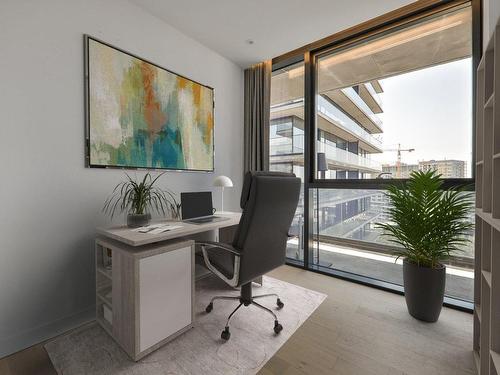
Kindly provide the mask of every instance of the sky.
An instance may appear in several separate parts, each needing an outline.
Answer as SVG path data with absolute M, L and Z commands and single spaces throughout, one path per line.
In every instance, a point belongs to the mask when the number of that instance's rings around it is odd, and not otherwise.
M 471 58 L 465 59 L 380 80 L 384 93 L 381 94 L 383 113 L 378 115 L 383 122 L 383 149 L 396 149 L 399 142 L 402 149 L 415 148 L 414 153 L 402 152 L 402 163 L 415 164 L 423 160 L 432 160 L 453 159 L 464 160 L 468 162 L 467 171 L 470 176 L 472 149 L 472 66 Z M 396 164 L 397 152 L 388 152 L 381 154 L 372 154 L 371 158 L 382 163 Z

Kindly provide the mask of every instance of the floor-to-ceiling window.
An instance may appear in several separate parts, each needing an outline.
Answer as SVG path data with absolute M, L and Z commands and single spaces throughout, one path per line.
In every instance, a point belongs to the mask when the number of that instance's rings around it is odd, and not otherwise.
M 304 132 L 304 62 L 299 62 L 274 70 L 271 79 L 271 100 L 269 142 L 269 167 L 271 171 L 291 172 L 296 174 L 304 183 L 304 147 L 305 143 Z M 304 216 L 304 184 L 302 184 L 299 202 L 289 233 L 293 236 L 288 242 L 287 253 L 290 261 L 303 264 L 304 256 L 303 246 L 304 234 L 303 230 Z
M 394 256 L 395 249 L 374 225 L 389 220 L 386 213 L 389 203 L 383 188 L 395 180 L 408 178 L 412 171 L 433 169 L 438 171 L 450 186 L 473 182 L 473 47 L 474 41 L 472 8 L 470 3 L 458 2 L 456 6 L 430 12 L 361 38 L 308 52 L 306 65 L 302 62 L 277 69 L 272 77 L 272 87 L 270 163 L 271 169 L 293 171 L 303 179 L 306 195 L 302 194 L 293 229 L 297 237 L 290 240 L 287 255 L 290 262 L 304 262 L 304 243 L 307 256 L 305 266 L 312 269 L 355 277 L 401 288 L 402 282 L 402 265 Z M 447 268 L 446 296 L 459 301 L 471 302 L 473 297 L 473 232 L 470 233 L 471 243 L 460 253 L 454 254 Z M 303 152 L 308 141 L 311 151 Z M 310 66 L 309 84 L 305 77 Z M 303 109 L 311 102 L 310 112 Z M 475 220 L 472 211 L 469 220 Z M 304 207 L 309 214 L 304 216 Z

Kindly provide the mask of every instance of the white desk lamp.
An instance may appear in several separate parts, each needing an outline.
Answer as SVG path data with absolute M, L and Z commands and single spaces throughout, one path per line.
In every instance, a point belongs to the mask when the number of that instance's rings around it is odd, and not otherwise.
M 233 184 L 230 178 L 222 175 L 215 178 L 214 183 L 213 181 L 213 186 L 217 187 L 221 187 L 221 211 L 224 212 L 223 203 L 224 197 L 223 199 L 224 189 L 226 187 L 233 187 Z

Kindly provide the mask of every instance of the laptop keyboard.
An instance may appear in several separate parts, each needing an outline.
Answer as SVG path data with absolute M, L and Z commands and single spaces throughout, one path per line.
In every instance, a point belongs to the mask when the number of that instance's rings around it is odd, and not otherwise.
M 190 223 L 199 224 L 211 222 L 215 221 L 219 221 L 228 220 L 228 218 L 216 216 L 212 216 L 212 217 L 199 218 L 183 220 L 188 223 Z
M 199 218 L 201 219 L 196 219 L 190 220 L 193 222 L 201 223 L 213 221 L 215 219 L 213 218 Z

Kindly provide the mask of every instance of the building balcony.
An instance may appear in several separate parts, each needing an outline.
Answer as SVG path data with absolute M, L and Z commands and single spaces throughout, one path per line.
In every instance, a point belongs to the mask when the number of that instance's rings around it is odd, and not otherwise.
M 332 270 L 342 271 L 401 286 L 403 285 L 402 260 L 393 255 L 380 252 L 367 250 L 360 246 L 352 245 L 348 246 L 336 244 L 333 237 L 320 236 L 319 243 L 316 239 L 312 251 L 313 265 L 325 272 Z M 447 296 L 470 302 L 473 301 L 474 291 L 474 272 L 472 264 L 468 267 L 462 265 L 458 266 L 446 265 L 446 281 L 445 292 Z M 301 262 L 303 259 L 302 238 L 297 237 L 288 241 L 286 252 L 287 258 L 292 261 Z
M 361 96 L 355 91 L 353 87 L 349 87 L 341 90 L 364 114 L 367 117 L 380 129 L 380 133 L 382 130 L 382 121 L 372 110 L 365 102 Z
M 365 150 L 371 153 L 381 153 L 383 152 L 381 139 L 371 134 L 365 130 L 351 118 L 338 108 L 322 96 L 317 96 L 318 115 L 329 123 L 338 127 L 338 130 L 332 129 L 326 124 L 322 124 L 322 122 L 318 120 L 318 127 L 321 129 L 336 135 L 348 141 L 357 140 L 361 142 L 360 146 Z M 339 134 L 340 130 L 348 134 Z
M 362 84 L 359 85 L 359 95 L 362 99 L 370 108 L 373 113 L 378 114 L 383 112 L 382 105 L 382 100 L 377 92 L 370 82 Z
M 367 173 L 380 173 L 382 170 L 382 165 L 378 162 L 322 142 L 318 141 L 316 147 L 318 152 L 324 152 L 326 157 L 329 169 L 346 170 L 356 170 Z M 293 162 L 299 164 L 303 164 L 304 145 L 304 135 L 296 135 L 291 137 L 278 137 L 270 139 L 270 151 L 271 163 L 282 163 Z
M 318 128 L 350 142 L 360 141 L 360 147 L 370 153 L 379 153 L 383 152 L 382 147 L 382 141 L 378 138 L 381 136 L 375 136 L 369 133 L 354 120 L 322 96 L 316 96 L 317 100 Z M 290 116 L 295 116 L 303 120 L 304 118 L 304 104 L 303 99 L 298 100 L 271 106 L 271 120 L 277 119 Z
M 317 152 L 324 152 L 326 157 L 329 169 L 354 170 L 359 170 L 360 172 L 379 173 L 382 171 L 382 167 L 380 163 L 362 156 L 318 141 L 317 144 Z
M 347 272 L 398 285 L 403 285 L 402 270 L 402 259 L 396 259 L 398 251 L 397 245 L 384 236 L 376 223 L 390 221 L 386 214 L 389 203 L 384 191 L 363 189 L 313 189 L 312 203 L 314 212 L 311 226 L 314 232 L 312 236 L 315 245 L 309 247 L 310 262 L 326 271 L 333 269 Z M 461 251 L 454 253 L 446 263 L 446 295 L 469 302 L 473 300 L 474 231 L 470 231 L 469 236 L 470 242 L 461 245 Z M 291 261 L 303 261 L 304 231 L 303 207 L 300 206 L 289 232 L 296 236 L 288 242 L 287 256 Z M 469 220 L 474 221 L 474 210 L 471 210 Z
M 329 91 L 323 95 L 340 107 L 345 112 L 349 114 L 354 120 L 360 124 L 371 133 L 383 133 L 383 125 L 381 120 L 371 109 L 354 89 L 353 87 L 348 87 L 342 89 Z

